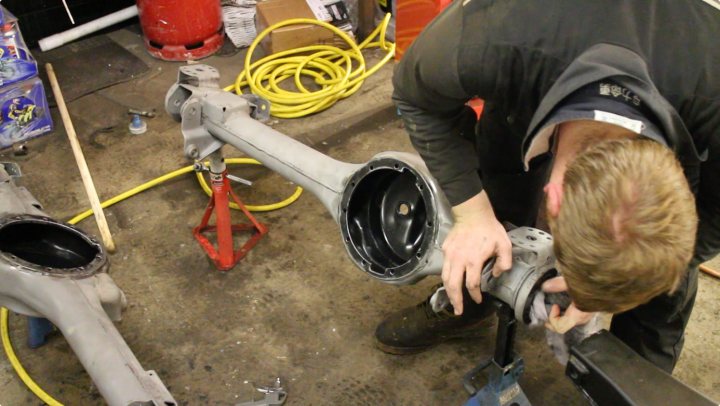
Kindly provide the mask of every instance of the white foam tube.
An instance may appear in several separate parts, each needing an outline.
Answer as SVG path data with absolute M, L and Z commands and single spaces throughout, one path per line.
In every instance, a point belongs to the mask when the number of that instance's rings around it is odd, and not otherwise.
M 42 51 L 47 51 L 61 46 L 74 40 L 105 28 L 138 15 L 138 11 L 136 6 L 130 6 L 126 8 L 89 22 L 66 31 L 52 35 L 39 41 L 39 46 Z

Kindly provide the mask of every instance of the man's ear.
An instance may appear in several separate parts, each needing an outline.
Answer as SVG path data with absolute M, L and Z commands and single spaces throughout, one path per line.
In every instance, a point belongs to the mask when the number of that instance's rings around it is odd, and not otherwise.
M 546 195 L 547 207 L 547 211 L 550 216 L 554 218 L 558 217 L 560 210 L 562 202 L 563 194 L 563 189 L 561 184 L 554 183 L 550 182 L 544 187 L 544 191 Z

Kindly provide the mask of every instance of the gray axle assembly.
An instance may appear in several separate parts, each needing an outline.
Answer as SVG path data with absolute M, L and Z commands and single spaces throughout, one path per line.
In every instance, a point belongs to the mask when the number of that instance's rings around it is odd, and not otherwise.
M 23 315 L 47 318 L 60 330 L 87 371 L 101 394 L 109 404 L 114 406 L 139 405 L 172 406 L 176 403 L 155 372 L 144 370 L 111 321 L 119 321 L 126 302 L 125 296 L 107 273 L 109 267 L 106 253 L 99 242 L 73 226 L 55 221 L 45 214 L 40 203 L 24 188 L 16 186 L 4 167 L 0 165 L 0 305 Z
M 219 89 L 219 71 L 208 65 L 188 65 L 180 68 L 177 82 L 166 95 L 166 110 L 175 120 L 180 121 L 185 143 L 185 154 L 196 161 L 217 155 L 224 144 L 230 144 L 279 174 L 301 186 L 319 199 L 339 225 L 345 247 L 353 263 L 369 275 L 386 283 L 397 284 L 412 284 L 427 276 L 441 273 L 443 259 L 441 245 L 453 223 L 450 207 L 439 186 L 418 155 L 398 152 L 382 152 L 363 164 L 354 164 L 337 161 L 259 122 L 269 115 L 268 103 L 252 95 L 239 96 Z M 523 227 L 510 231 L 514 256 L 513 270 L 492 281 L 488 271 L 484 275 L 484 289 L 511 306 L 519 320 L 528 323 L 527 312 L 532 301 L 530 296 L 550 273 L 554 264 L 551 236 L 539 230 Z

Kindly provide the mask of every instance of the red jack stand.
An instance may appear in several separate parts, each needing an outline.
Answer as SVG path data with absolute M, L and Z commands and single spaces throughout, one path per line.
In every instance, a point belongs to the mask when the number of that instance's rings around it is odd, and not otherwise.
M 194 236 L 219 270 L 227 271 L 234 267 L 259 241 L 268 231 L 266 226 L 261 223 L 251 214 L 232 190 L 227 175 L 227 171 L 221 157 L 219 161 L 211 158 L 210 177 L 211 181 L 212 195 L 199 226 L 193 229 Z M 229 195 L 251 222 L 250 224 L 231 224 L 229 202 Z M 252 230 L 252 236 L 238 249 L 234 251 L 233 232 Z M 218 249 L 217 250 L 203 233 L 209 233 L 216 232 Z M 209 220 L 214 211 L 217 225 L 209 225 Z

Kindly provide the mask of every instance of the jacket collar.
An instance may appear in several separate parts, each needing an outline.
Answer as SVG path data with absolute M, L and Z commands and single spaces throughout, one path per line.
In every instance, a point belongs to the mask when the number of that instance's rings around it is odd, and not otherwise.
M 522 158 L 524 159 L 533 137 L 541 128 L 538 128 L 558 104 L 575 91 L 588 84 L 612 77 L 614 81 L 619 82 L 637 94 L 655 115 L 661 127 L 668 145 L 675 152 L 682 164 L 693 164 L 706 159 L 708 152 L 698 153 L 691 136 L 676 110 L 660 93 L 651 80 L 645 61 L 637 54 L 623 47 L 610 44 L 598 44 L 588 49 L 573 61 L 558 78 L 543 99 L 534 114 L 522 145 Z

